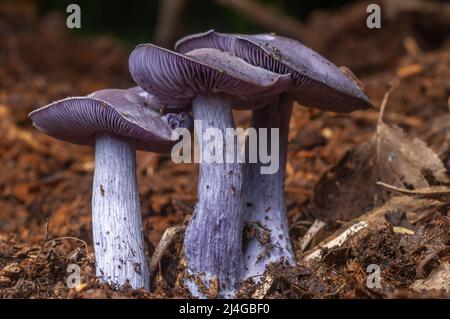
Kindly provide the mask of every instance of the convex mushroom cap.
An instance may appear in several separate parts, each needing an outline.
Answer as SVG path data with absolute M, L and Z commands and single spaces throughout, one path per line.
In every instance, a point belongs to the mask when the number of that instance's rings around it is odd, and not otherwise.
M 237 107 L 266 96 L 271 96 L 289 89 L 292 85 L 290 75 L 274 73 L 246 62 L 242 59 L 214 48 L 202 48 L 186 53 L 185 55 L 161 48 L 151 44 L 144 44 L 139 46 L 131 53 L 129 61 L 130 72 L 136 83 L 148 92 L 151 92 L 162 107 L 182 109 L 190 105 L 193 99 L 199 95 L 222 94 L 232 96 Z
M 96 135 L 100 133 L 107 133 L 116 136 L 135 140 L 137 149 L 142 150 L 161 153 L 169 152 L 172 147 L 177 141 L 172 134 L 177 127 L 189 127 L 191 123 L 188 113 L 162 115 L 154 110 L 151 106 L 154 102 L 152 96 L 137 87 L 129 89 L 106 89 L 95 92 L 85 97 L 71 97 L 57 101 L 30 113 L 33 124 L 36 128 L 55 138 L 76 144 L 94 146 Z
M 213 48 L 228 52 L 239 57 L 252 64 L 280 74 L 291 74 L 294 84 L 292 92 L 294 96 L 302 105 L 319 108 L 327 111 L 348 112 L 358 109 L 373 107 L 372 103 L 360 87 L 357 79 L 348 72 L 344 72 L 318 53 L 295 40 L 280 36 L 270 34 L 248 35 L 239 35 L 219 33 L 212 30 L 206 32 L 188 36 L 178 41 L 175 47 L 177 51 L 184 54 L 200 48 Z

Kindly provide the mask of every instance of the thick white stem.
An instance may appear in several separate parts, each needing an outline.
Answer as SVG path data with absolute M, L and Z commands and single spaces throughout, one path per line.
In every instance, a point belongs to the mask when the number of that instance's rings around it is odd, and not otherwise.
M 232 163 L 225 163 L 226 149 L 224 141 L 227 128 L 234 128 L 234 123 L 231 111 L 231 102 L 227 99 L 212 96 L 208 97 L 200 96 L 193 101 L 193 109 L 195 121 L 201 120 L 201 128 L 196 121 L 195 131 L 202 149 L 203 160 L 200 164 L 198 195 L 198 202 L 185 234 L 185 250 L 188 273 L 195 277 L 185 282 L 193 295 L 202 298 L 208 297 L 207 291 L 215 281 L 219 283 L 219 297 L 226 298 L 233 296 L 239 283 L 240 271 L 242 263 L 243 205 L 242 182 L 243 164 L 238 164 L 235 156 Z M 211 154 L 211 140 L 206 137 L 207 130 L 212 128 L 223 135 L 223 139 L 215 139 L 215 149 L 222 147 L 224 151 L 223 156 L 219 156 L 224 163 L 205 163 L 205 156 L 217 154 Z M 237 151 L 236 142 L 233 146 L 235 155 Z M 198 279 L 204 283 L 198 286 Z
M 253 111 L 253 127 L 258 130 L 260 128 L 279 128 L 279 169 L 277 173 L 270 175 L 261 174 L 261 168 L 263 164 L 259 162 L 255 164 L 247 163 L 245 167 L 245 178 L 244 182 L 245 224 L 255 230 L 256 236 L 248 239 L 244 248 L 244 261 L 242 273 L 242 279 L 252 278 L 256 281 L 263 275 L 267 267 L 271 263 L 279 262 L 283 260 L 291 265 L 295 265 L 294 257 L 291 243 L 289 238 L 288 225 L 286 214 L 284 191 L 284 184 L 289 126 L 293 103 L 292 99 L 287 96 L 280 96 L 278 100 L 272 105 Z M 270 137 L 267 141 L 267 148 L 270 153 Z
M 136 179 L 136 154 L 135 145 L 133 141 L 123 139 L 106 134 L 99 134 L 96 139 L 95 158 L 95 167 L 93 187 L 92 208 L 93 239 L 96 259 L 96 274 L 105 282 L 121 286 L 128 282 L 135 289 L 140 288 L 149 289 L 149 275 L 147 262 L 144 250 L 144 243 L 141 225 L 141 211 Z

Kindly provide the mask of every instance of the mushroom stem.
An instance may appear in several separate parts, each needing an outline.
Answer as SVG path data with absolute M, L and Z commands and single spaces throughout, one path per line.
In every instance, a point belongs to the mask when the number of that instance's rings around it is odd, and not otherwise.
M 96 274 L 105 282 L 120 286 L 129 283 L 134 289 L 143 288 L 149 290 L 149 276 L 148 267 L 144 250 L 144 242 L 141 225 L 141 211 L 136 179 L 136 149 L 134 141 L 103 133 L 97 135 L 95 151 L 95 168 L 93 185 L 92 208 L 93 239 L 96 258 Z
M 198 200 L 194 213 L 187 228 L 184 242 L 187 265 L 187 271 L 190 277 L 185 283 L 193 295 L 201 298 L 212 297 L 210 293 L 215 283 L 219 284 L 218 296 L 222 298 L 233 297 L 239 283 L 242 260 L 243 204 L 242 184 L 243 180 L 243 164 L 238 163 L 235 156 L 232 163 L 226 162 L 226 149 L 224 141 L 227 129 L 234 129 L 234 123 L 231 110 L 231 103 L 230 99 L 214 96 L 199 96 L 193 102 L 193 111 L 196 122 L 195 132 L 198 139 L 202 158 L 199 169 Z M 212 139 L 205 135 L 213 129 L 217 133 L 221 133 L 223 138 L 219 140 L 217 134 L 213 144 Z M 216 156 L 222 163 L 213 163 L 205 161 L 208 156 Z M 235 155 L 237 154 L 237 146 L 236 141 L 232 146 Z M 218 153 L 219 148 L 223 149 L 222 154 Z M 213 152 L 210 145 L 214 145 L 214 152 Z M 197 124 L 200 119 L 201 126 Z
M 253 278 L 257 281 L 264 273 L 268 264 L 284 260 L 291 265 L 295 265 L 292 247 L 289 237 L 288 224 L 286 213 L 284 191 L 285 165 L 286 167 L 289 124 L 292 112 L 293 100 L 287 95 L 280 95 L 274 104 L 253 111 L 253 121 L 252 126 L 257 130 L 261 128 L 279 128 L 279 170 L 274 174 L 268 175 L 261 174 L 262 163 L 247 163 L 245 169 L 244 192 L 245 214 L 245 224 L 255 230 L 253 238 L 248 238 L 244 251 L 244 268 L 242 272 L 242 279 Z M 266 142 L 268 153 L 271 152 L 271 139 L 267 138 Z M 260 145 L 264 141 L 258 141 Z

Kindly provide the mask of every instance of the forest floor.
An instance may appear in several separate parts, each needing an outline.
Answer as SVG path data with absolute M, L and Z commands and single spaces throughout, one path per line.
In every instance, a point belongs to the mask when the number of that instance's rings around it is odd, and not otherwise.
M 393 11 L 380 30 L 365 29 L 365 9 L 357 4 L 332 13 L 316 13 L 305 25 L 305 34 L 311 35 L 307 42 L 336 64 L 348 66 L 363 82 L 377 109 L 346 114 L 327 113 L 296 106 L 290 128 L 286 194 L 290 232 L 298 263 L 297 268 L 280 271 L 281 265 L 275 265 L 269 269 L 261 284 L 244 283 L 238 296 L 256 298 L 355 298 L 450 297 L 450 32 L 450 17 L 441 18 L 442 11 Z M 110 87 L 126 88 L 133 85 L 126 66 L 130 47 L 108 36 L 90 39 L 79 39 L 70 34 L 64 26 L 64 18 L 58 14 L 50 14 L 41 19 L 31 10 L 8 10 L 0 7 L 0 298 L 190 298 L 178 281 L 183 271 L 182 246 L 182 231 L 176 232 L 162 256 L 154 273 L 151 293 L 124 288 L 114 289 L 98 282 L 94 274 L 90 208 L 93 171 L 93 153 L 91 149 L 57 141 L 33 129 L 27 115 L 31 110 L 66 96 L 83 95 L 98 89 Z M 137 172 L 143 212 L 143 227 L 150 260 L 164 232 L 170 227 L 187 225 L 196 199 L 197 165 L 176 165 L 166 156 L 139 152 Z M 68 264 L 78 264 L 81 269 L 81 284 L 74 289 L 66 288 Z M 367 285 L 369 265 L 378 265 L 380 269 L 380 288 Z M 248 112 L 236 112 L 237 123 L 246 126 L 250 120 Z M 394 88 L 381 117 L 380 106 L 392 83 Z M 307 258 L 326 245 L 316 259 Z M 340 235 L 334 245 L 328 242 Z M 329 28 L 330 21 L 334 21 L 336 28 Z

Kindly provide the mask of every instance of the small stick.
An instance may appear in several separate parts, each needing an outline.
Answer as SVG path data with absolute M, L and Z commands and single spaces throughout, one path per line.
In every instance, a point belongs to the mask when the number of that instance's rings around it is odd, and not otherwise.
M 86 256 L 92 263 L 93 261 L 89 254 L 88 247 L 87 243 L 83 240 L 75 237 L 65 236 L 67 237 L 59 237 L 51 240 L 46 243 L 48 243 L 57 242 L 63 240 L 71 240 L 75 241 L 80 242 L 84 245 Z
M 49 219 L 48 217 L 46 218 L 45 231 L 44 240 L 43 245 L 46 245 L 44 244 L 48 241 L 49 229 Z
M 382 103 L 380 109 L 378 120 L 378 124 L 384 123 L 383 122 L 383 121 L 385 110 L 391 94 L 396 87 L 398 86 L 399 82 L 397 79 L 395 79 L 391 82 L 390 87 L 383 97 Z
M 380 162 L 380 152 L 381 144 L 380 137 L 382 136 L 381 132 L 384 122 L 383 120 L 386 107 L 389 100 L 391 94 L 398 84 L 400 82 L 396 79 L 395 79 L 391 82 L 389 90 L 385 93 L 381 106 L 377 125 L 376 138 L 377 143 L 376 145 L 377 157 L 377 161 Z
M 319 220 L 315 220 L 315 221 L 308 230 L 301 240 L 301 251 L 304 252 L 309 245 L 313 240 L 315 238 L 321 233 L 324 228 L 326 224 L 323 222 Z
M 400 123 L 412 127 L 419 128 L 424 125 L 424 121 L 420 118 L 397 113 L 390 112 L 384 115 L 389 121 Z M 379 119 L 379 112 L 371 111 L 356 111 L 351 113 L 350 112 L 350 117 L 358 120 L 371 122 L 375 120 Z M 342 116 L 339 114 L 334 115 L 337 117 Z
M 53 239 L 49 241 L 48 239 L 49 233 L 49 219 L 47 216 L 46 220 L 45 229 L 44 239 L 38 252 L 33 263 L 32 269 L 31 274 L 32 272 L 32 276 L 34 276 L 37 261 L 42 253 L 42 252 L 46 245 L 50 243 L 55 242 L 62 240 L 72 240 L 77 241 L 83 243 L 85 249 L 86 255 L 86 257 L 90 260 L 88 261 L 94 262 L 90 256 L 89 257 L 88 246 L 86 242 L 78 238 L 66 236 L 67 237 L 60 237 Z
M 387 184 L 383 182 L 380 181 L 375 184 L 384 187 L 388 189 L 402 194 L 419 196 L 424 197 L 441 197 L 450 196 L 450 188 L 443 186 L 438 186 L 427 188 L 421 188 L 413 190 L 411 190 L 399 188 L 395 186 Z
M 151 258 L 149 266 L 149 270 L 150 278 L 152 278 L 165 252 L 173 241 L 176 235 L 181 234 L 185 231 L 185 226 L 175 226 L 167 229 L 166 230 L 156 248 L 154 253 Z
M 34 276 L 36 265 L 36 263 L 40 256 L 46 244 L 48 239 L 49 227 L 49 219 L 47 216 L 45 226 L 45 230 L 44 239 L 41 245 L 34 261 L 33 264 L 31 274 L 32 272 L 32 276 Z

